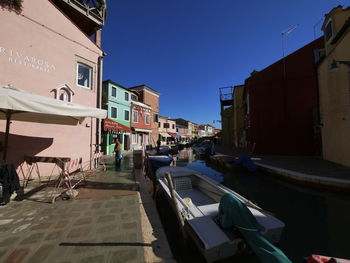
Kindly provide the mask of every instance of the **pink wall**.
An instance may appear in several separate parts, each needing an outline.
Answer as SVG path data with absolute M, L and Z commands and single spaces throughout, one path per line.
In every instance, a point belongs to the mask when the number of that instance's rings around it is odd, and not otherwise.
M 41 95 L 54 98 L 52 90 L 67 83 L 74 92 L 73 103 L 96 107 L 97 93 L 97 69 L 98 57 L 102 55 L 102 51 L 86 36 L 62 13 L 48 0 L 23 0 L 23 13 L 19 15 L 0 9 L 0 36 L 0 85 L 10 84 L 15 87 Z M 74 126 L 39 124 L 13 121 L 10 130 L 10 137 L 8 153 L 8 162 L 19 165 L 23 159 L 23 155 L 55 156 L 82 157 L 84 161 L 88 161 L 90 156 L 90 137 L 95 144 L 95 129 L 96 120 L 90 125 L 91 119 L 87 118 L 81 125 Z M 93 91 L 76 85 L 76 64 L 77 58 L 93 67 Z M 52 165 L 40 165 L 43 173 L 51 171 Z M 0 121 L 1 141 L 5 130 L 5 121 Z M 28 67 L 29 63 L 35 67 Z

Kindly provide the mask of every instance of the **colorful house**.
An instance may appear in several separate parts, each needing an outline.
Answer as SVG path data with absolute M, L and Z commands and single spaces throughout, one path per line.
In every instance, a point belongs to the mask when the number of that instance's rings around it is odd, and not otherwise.
M 159 99 L 160 93 L 153 89 L 145 85 L 140 85 L 138 86 L 130 87 L 129 90 L 134 91 L 138 98 L 138 102 L 140 102 L 147 105 L 151 108 L 150 117 L 150 123 L 152 131 L 151 133 L 151 137 L 149 138 L 149 142 L 152 146 L 156 147 L 156 143 L 158 139 L 159 135 Z
M 135 92 L 132 96 L 131 111 L 132 116 L 131 121 L 132 132 L 131 149 L 140 149 L 145 147 L 151 144 L 152 128 L 152 108 L 148 105 L 138 101 L 138 98 Z
M 176 133 L 176 122 L 168 117 L 164 117 L 160 116 L 159 119 L 159 135 L 161 142 L 161 144 L 174 144 L 177 139 L 179 137 Z
M 225 88 L 228 92 L 232 92 L 232 94 L 226 94 L 226 96 L 220 96 L 221 107 L 222 127 L 223 131 L 222 140 L 226 145 L 242 148 L 246 147 L 246 139 L 244 125 L 244 121 L 245 111 L 243 98 L 244 92 L 244 85 L 238 85 L 233 87 L 223 88 L 220 89 L 221 93 Z M 229 107 L 223 107 L 227 105 Z
M 178 138 L 180 142 L 188 142 L 188 136 L 187 138 L 188 130 L 188 126 L 181 123 L 176 122 L 176 134 L 180 137 Z
M 130 138 L 131 134 L 130 121 L 131 95 L 131 91 L 116 83 L 110 80 L 103 81 L 103 87 L 102 100 L 103 108 L 107 110 L 108 114 L 107 119 L 103 120 L 103 131 L 102 138 L 103 151 L 107 154 L 112 154 L 114 150 L 115 143 L 115 139 L 118 138 L 122 146 L 122 150 L 126 151 L 130 150 Z
M 15 88 L 53 99 L 70 102 L 100 109 L 101 93 L 102 60 L 104 53 L 100 46 L 100 35 L 104 22 L 104 5 L 95 6 L 93 13 L 98 12 L 94 16 L 88 15 L 89 3 L 80 6 L 76 1 L 55 0 L 51 1 L 43 0 L 24 0 L 19 2 L 21 9 L 16 13 L 6 8 L 6 3 L 10 6 L 13 1 L 4 1 L 0 10 L 0 32 L 2 36 L 0 46 L 0 84 L 5 85 L 9 84 Z M 18 167 L 23 162 L 24 156 L 43 156 L 81 158 L 88 163 L 100 143 L 100 121 L 92 118 L 87 118 L 76 126 L 12 121 L 8 148 L 7 161 Z M 49 175 L 52 171 L 52 164 L 40 163 L 40 175 Z M 0 143 L 3 142 L 6 123 L 2 120 L 0 124 Z
M 332 10 L 326 16 L 322 29 L 324 32 L 325 52 L 318 65 L 318 73 L 320 105 L 320 128 L 322 132 L 322 150 L 324 159 L 338 163 L 343 165 L 350 166 L 350 68 L 350 8 L 343 9 L 340 5 Z
M 247 138 L 248 151 L 255 149 L 254 153 L 259 154 L 294 155 L 316 155 L 320 154 L 321 143 L 319 131 L 315 128 L 319 125 L 317 112 L 318 108 L 318 94 L 317 73 L 315 61 L 315 54 L 324 47 L 324 42 L 323 37 L 310 43 L 284 58 L 260 71 L 254 71 L 251 76 L 245 82 L 244 88 L 245 130 Z

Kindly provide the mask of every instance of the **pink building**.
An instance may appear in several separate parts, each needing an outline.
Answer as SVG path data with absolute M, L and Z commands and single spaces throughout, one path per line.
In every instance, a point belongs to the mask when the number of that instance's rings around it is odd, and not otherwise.
M 103 52 L 99 46 L 90 39 L 90 35 L 97 32 L 96 39 L 99 44 L 100 36 L 100 29 L 103 25 L 103 21 L 98 22 L 90 20 L 91 24 L 84 23 L 86 27 L 73 23 L 70 19 L 78 10 L 73 8 L 64 11 L 63 5 L 70 6 L 63 1 L 57 0 L 53 1 L 43 0 L 24 0 L 22 10 L 19 14 L 0 8 L 0 64 L 0 84 L 5 85 L 9 84 L 17 88 L 54 99 L 63 100 L 92 107 L 100 107 L 100 94 L 102 74 L 102 62 Z M 84 122 L 77 126 L 57 125 L 12 121 L 11 125 L 8 150 L 8 163 L 13 163 L 17 168 L 23 161 L 24 155 L 33 156 L 48 156 L 77 158 L 82 156 L 84 163 L 89 161 L 97 143 L 99 143 L 100 121 L 92 118 L 85 118 Z M 39 164 L 41 175 L 52 171 L 52 164 Z M 0 120 L 0 141 L 3 145 L 5 126 L 5 122 Z M 53 3 L 62 4 L 59 8 Z

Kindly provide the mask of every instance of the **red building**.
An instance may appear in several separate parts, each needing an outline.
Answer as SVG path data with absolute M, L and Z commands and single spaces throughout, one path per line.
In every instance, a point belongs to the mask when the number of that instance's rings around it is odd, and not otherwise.
M 312 42 L 286 57 L 280 60 L 259 72 L 253 72 L 251 76 L 245 81 L 245 93 L 246 119 L 245 129 L 248 145 L 254 145 L 254 154 L 260 154 L 293 155 L 315 155 L 320 154 L 321 144 L 321 139 L 318 127 L 318 96 L 317 75 L 315 59 L 315 54 L 324 47 L 323 37 Z
M 138 98 L 138 101 L 150 106 L 151 108 L 151 127 L 152 131 L 150 135 L 149 144 L 151 144 L 155 147 L 159 137 L 159 99 L 160 93 L 153 89 L 145 85 L 138 85 L 140 86 L 130 87 L 129 90 L 133 91 L 137 94 Z
M 131 149 L 139 149 L 144 146 L 151 144 L 152 122 L 152 109 L 149 105 L 136 101 L 132 101 L 131 106 L 131 126 L 132 130 L 131 141 Z

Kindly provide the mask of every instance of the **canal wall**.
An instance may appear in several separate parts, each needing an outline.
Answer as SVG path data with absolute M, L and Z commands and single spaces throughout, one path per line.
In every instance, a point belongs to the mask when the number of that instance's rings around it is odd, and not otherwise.
M 273 176 L 278 177 L 281 179 L 300 184 L 319 188 L 350 192 L 350 168 L 344 167 L 323 160 L 310 157 L 268 156 L 270 157 L 252 157 L 260 161 L 254 161 L 260 171 L 262 170 Z M 234 165 L 235 157 L 231 155 L 219 154 L 209 157 L 212 164 L 222 170 L 236 172 L 245 168 Z

